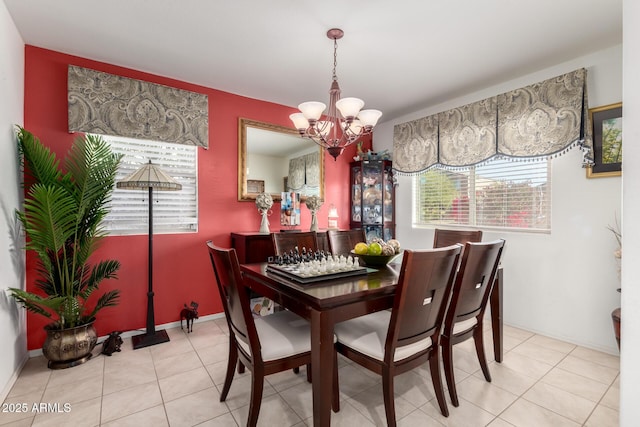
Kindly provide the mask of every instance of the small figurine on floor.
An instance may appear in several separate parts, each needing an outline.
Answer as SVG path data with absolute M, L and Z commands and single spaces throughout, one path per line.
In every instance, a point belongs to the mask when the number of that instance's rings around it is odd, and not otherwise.
M 102 354 L 110 356 L 115 352 L 120 352 L 123 341 L 119 334 L 123 333 L 118 331 L 112 331 L 103 343 Z
M 193 323 L 195 319 L 198 319 L 198 314 L 197 310 L 199 303 L 192 301 L 189 308 L 185 302 L 184 307 L 181 311 L 180 316 L 180 321 L 181 329 L 183 329 L 182 324 L 182 320 L 186 318 L 187 332 L 192 332 L 193 328 Z

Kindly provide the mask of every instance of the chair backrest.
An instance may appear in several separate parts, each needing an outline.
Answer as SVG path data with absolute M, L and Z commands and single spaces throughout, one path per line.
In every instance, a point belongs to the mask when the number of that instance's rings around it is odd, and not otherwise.
M 221 248 L 208 241 L 207 245 L 223 305 L 228 312 L 227 320 L 229 324 L 230 332 L 234 334 L 237 340 L 241 340 L 247 344 L 251 350 L 249 357 L 260 357 L 260 345 L 250 306 L 249 296 L 243 284 L 243 280 L 236 252 L 233 248 L 229 249 Z
M 459 243 L 463 245 L 467 242 L 480 242 L 482 239 L 482 230 L 457 230 L 435 229 L 433 247 L 436 248 L 444 247 Z
M 318 247 L 317 236 L 315 231 L 309 232 L 278 232 L 272 233 L 272 238 L 275 255 L 283 255 L 298 247 L 301 253 L 304 247 L 307 251 L 311 250 L 313 252 L 317 251 Z
M 349 254 L 358 242 L 366 242 L 365 234 L 363 229 L 353 229 L 351 230 L 328 230 L 327 233 L 329 244 L 329 249 L 332 254 Z
M 445 248 L 418 251 L 410 250 L 404 250 L 402 265 L 393 306 L 386 342 L 385 360 L 389 361 L 393 360 L 396 348 L 415 343 L 430 337 L 433 345 L 438 345 L 440 333 L 447 305 L 451 295 L 451 291 L 462 247 L 461 245 L 453 245 Z
M 450 336 L 455 323 L 475 317 L 483 315 L 492 289 L 500 261 L 505 242 L 501 239 L 496 241 L 475 243 L 467 242 L 463 251 L 461 265 L 454 284 L 451 299 L 445 321 L 445 333 Z

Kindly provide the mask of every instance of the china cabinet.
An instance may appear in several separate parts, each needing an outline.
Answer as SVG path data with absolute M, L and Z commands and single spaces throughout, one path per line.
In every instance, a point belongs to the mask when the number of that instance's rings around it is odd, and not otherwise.
M 391 160 L 363 160 L 350 163 L 350 229 L 361 228 L 365 230 L 365 234 L 368 242 L 377 237 L 386 240 L 395 238 L 395 191 Z

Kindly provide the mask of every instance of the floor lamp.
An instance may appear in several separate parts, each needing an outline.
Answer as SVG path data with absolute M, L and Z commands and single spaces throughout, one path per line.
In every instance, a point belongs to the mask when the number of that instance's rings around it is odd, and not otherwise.
M 150 161 L 145 165 L 116 184 L 117 188 L 136 190 L 148 190 L 149 205 L 148 220 L 148 282 L 147 305 L 146 333 L 137 335 L 132 337 L 133 348 L 136 349 L 158 344 L 168 342 L 169 338 L 165 330 L 155 331 L 154 305 L 153 300 L 154 295 L 153 286 L 153 189 L 166 191 L 177 190 L 181 190 L 182 186 Z

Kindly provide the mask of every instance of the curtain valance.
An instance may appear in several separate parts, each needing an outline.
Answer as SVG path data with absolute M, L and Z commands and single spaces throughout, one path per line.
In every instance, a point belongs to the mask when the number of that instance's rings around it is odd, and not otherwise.
M 588 109 L 586 83 L 586 69 L 580 69 L 569 73 L 467 105 L 394 126 L 393 155 L 393 165 L 395 170 L 402 173 L 416 173 L 437 165 L 448 167 L 466 167 L 481 163 L 495 157 L 524 158 L 548 157 L 562 153 L 574 146 L 579 145 L 584 149 L 584 166 L 592 164 L 593 160 L 591 130 L 588 124 Z
M 208 96 L 206 95 L 161 85 L 114 75 L 85 68 L 69 65 L 68 70 L 68 121 L 70 132 L 84 132 L 143 139 L 148 139 L 166 142 L 208 147 Z

